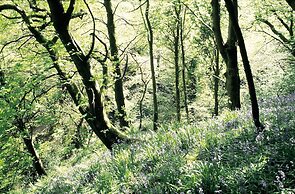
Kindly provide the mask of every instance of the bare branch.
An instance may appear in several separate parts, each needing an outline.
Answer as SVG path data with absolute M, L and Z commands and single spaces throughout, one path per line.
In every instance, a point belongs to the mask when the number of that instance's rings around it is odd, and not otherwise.
M 287 43 L 288 41 L 288 39 L 280 32 L 276 29 L 274 25 L 269 22 L 268 20 L 264 19 L 260 19 L 260 21 L 266 24 L 274 34 L 278 36 L 283 42 Z
M 123 79 L 125 77 L 128 67 L 128 53 L 126 56 L 126 60 L 124 70 L 122 76 L 119 78 L 117 79 Z
M 289 46 L 285 44 L 282 40 L 267 32 L 262 30 L 260 30 L 258 31 L 264 33 L 272 38 L 280 43 L 287 49 L 291 51 L 292 49 L 288 47 Z
M 147 0 L 146 0 L 136 8 L 128 12 L 130 13 L 135 11 L 139 9 L 141 9 L 141 8 L 145 3 L 146 5 Z
M 275 11 L 274 15 L 275 14 L 277 18 L 280 22 L 286 29 L 288 31 L 290 31 L 289 25 L 280 17 L 279 16 Z
M 16 43 L 23 39 L 28 37 L 32 37 L 32 35 L 31 34 L 28 34 L 24 35 L 14 40 L 6 42 L 2 47 L 0 50 L 0 53 L 2 53 L 5 48 L 6 47 L 11 44 L 14 43 Z
M 102 41 L 97 35 L 93 34 L 94 37 L 104 46 L 105 50 L 105 54 L 103 59 L 99 59 L 98 57 L 94 57 L 95 59 L 101 63 L 107 62 L 106 61 L 108 57 L 108 48 L 105 42 Z
M 90 49 L 87 55 L 85 57 L 87 61 L 90 57 L 94 49 L 95 43 L 95 37 L 96 25 L 94 16 L 89 5 L 86 1 L 87 0 L 83 0 L 83 1 L 87 8 L 91 16 L 93 24 L 93 30 L 92 37 L 92 41 Z
M 113 14 L 114 16 L 119 6 L 123 1 L 121 1 L 118 3 L 117 4 L 114 9 Z
M 52 85 L 52 86 L 45 90 L 43 90 L 38 94 L 34 96 L 34 97 L 30 102 L 31 106 L 32 105 L 34 101 L 37 101 L 35 100 L 42 96 L 46 94 L 52 89 L 56 87 L 56 85 Z
M 208 28 L 209 31 L 213 32 L 212 26 L 211 28 L 210 25 L 208 25 L 205 21 L 202 16 L 202 14 L 197 15 L 187 4 L 183 2 L 182 4 L 194 15 L 196 19 L 197 19 L 207 28 Z
M 120 59 L 122 55 L 123 56 L 125 53 L 127 49 L 137 38 L 138 37 L 142 34 L 139 34 L 136 36 L 130 41 L 129 42 L 126 47 L 122 50 L 122 54 L 120 55 Z

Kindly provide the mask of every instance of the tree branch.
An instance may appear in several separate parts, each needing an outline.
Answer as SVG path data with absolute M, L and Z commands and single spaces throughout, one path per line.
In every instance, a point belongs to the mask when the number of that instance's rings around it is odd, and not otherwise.
M 105 54 L 103 59 L 99 59 L 98 57 L 94 57 L 98 62 L 102 63 L 106 62 L 106 61 L 108 57 L 108 48 L 105 42 L 102 41 L 97 35 L 93 34 L 94 37 L 104 46 L 105 50 Z
M 4 44 L 0 50 L 0 53 L 2 53 L 5 48 L 6 47 L 11 44 L 14 43 L 16 43 L 21 40 L 28 37 L 32 37 L 32 35 L 31 34 L 27 34 L 25 35 L 24 35 L 14 40 L 9 41 L 5 43 Z
M 226 55 L 224 43 L 222 36 L 220 22 L 220 7 L 219 0 L 213 0 L 211 1 L 212 9 L 212 14 L 213 30 L 216 42 L 216 44 L 223 58 L 226 58 Z
M 274 34 L 276 34 L 283 42 L 287 43 L 288 41 L 288 39 L 280 32 L 276 30 L 275 26 L 268 21 L 269 20 L 264 19 L 260 19 L 260 21 L 266 24 Z
M 76 0 L 70 0 L 70 3 L 68 8 L 66 12 L 67 17 L 69 20 L 73 17 L 72 16 L 73 13 Z
M 87 0 L 83 0 L 83 1 L 87 8 L 90 13 L 92 19 L 93 25 L 92 41 L 90 49 L 87 55 L 85 57 L 87 61 L 90 57 L 94 49 L 95 43 L 95 37 L 96 25 L 94 16 L 89 5 L 86 1 Z

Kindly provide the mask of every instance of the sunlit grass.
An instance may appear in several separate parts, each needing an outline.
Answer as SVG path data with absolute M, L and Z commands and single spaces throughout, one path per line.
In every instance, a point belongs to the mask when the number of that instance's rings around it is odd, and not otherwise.
M 264 132 L 257 134 L 251 120 L 251 117 L 243 116 L 248 110 L 232 112 L 227 111 L 219 117 L 191 125 L 184 125 L 178 124 L 162 126 L 157 133 L 151 133 L 140 141 L 130 145 L 118 145 L 112 153 L 105 151 L 96 152 L 86 159 L 81 158 L 80 162 L 76 161 L 73 165 L 58 168 L 47 177 L 25 191 L 33 193 L 66 193 L 84 192 L 91 193 L 161 193 L 165 192 L 174 193 L 186 192 L 190 193 L 238 193 L 261 192 L 271 193 L 276 192 L 288 193 L 294 189 L 294 178 L 295 166 L 293 160 L 295 156 L 294 141 L 294 113 L 288 111 L 294 108 L 294 99 L 292 94 L 283 99 L 272 98 L 268 100 L 272 102 L 272 107 L 262 105 L 262 114 L 268 123 Z M 289 118 L 289 123 L 281 125 L 285 118 Z M 281 128 L 277 129 L 278 123 Z

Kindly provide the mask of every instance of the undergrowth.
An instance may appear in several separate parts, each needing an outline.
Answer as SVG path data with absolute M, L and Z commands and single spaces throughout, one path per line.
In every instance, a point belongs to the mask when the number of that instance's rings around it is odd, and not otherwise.
M 118 145 L 112 152 L 91 150 L 90 155 L 88 150 L 81 151 L 63 167 L 59 167 L 44 178 L 25 189 L 14 190 L 18 193 L 149 193 L 295 193 L 295 187 L 295 104 L 295 94 L 287 96 L 266 99 L 261 102 L 261 110 L 262 120 L 265 125 L 265 130 L 257 135 L 251 119 L 251 113 L 247 109 L 235 112 L 225 111 L 221 116 L 205 121 L 192 124 L 174 124 L 162 126 L 157 132 L 140 132 L 136 135 L 141 135 L 142 141 L 127 145 Z M 88 152 L 87 156 L 82 152 Z

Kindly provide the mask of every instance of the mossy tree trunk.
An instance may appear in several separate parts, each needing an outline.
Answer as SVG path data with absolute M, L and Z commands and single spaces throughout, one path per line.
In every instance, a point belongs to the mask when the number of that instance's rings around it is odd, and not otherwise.
M 187 121 L 189 121 L 189 115 L 188 106 L 187 93 L 186 76 L 186 60 L 184 40 L 185 39 L 184 34 L 185 23 L 186 9 L 184 9 L 183 14 L 183 15 L 180 20 L 180 40 L 181 50 L 182 68 L 182 80 L 183 88 L 184 104 L 186 115 Z
M 26 129 L 25 122 L 21 119 L 16 119 L 16 125 L 19 131 L 22 135 L 24 137 L 22 137 L 26 148 L 28 152 L 31 156 L 33 160 L 33 165 L 35 170 L 38 175 L 38 176 L 42 176 L 47 175 L 47 174 L 44 167 L 42 162 L 34 146 L 32 137 L 28 134 L 26 133 Z M 27 135 L 24 135 L 25 134 Z
M 264 128 L 260 121 L 259 114 L 259 108 L 257 100 L 254 82 L 250 64 L 249 61 L 245 44 L 241 29 L 238 22 L 237 18 L 237 14 L 236 10 L 235 5 L 232 1 L 233 0 L 224 0 L 229 14 L 230 19 L 239 43 L 240 51 L 242 58 L 244 69 L 246 75 L 249 91 L 251 101 L 252 109 L 252 114 L 254 122 L 255 125 L 258 131 L 260 131 Z
M 231 110 L 240 109 L 241 106 L 240 101 L 240 81 L 238 64 L 237 55 L 237 39 L 233 27 L 232 20 L 229 21 L 228 30 L 228 35 L 227 42 L 224 44 L 221 32 L 220 23 L 220 4 L 219 0 L 211 0 L 212 9 L 212 13 L 213 27 L 214 34 L 218 49 L 220 51 L 221 55 L 224 60 L 226 64 L 226 86 L 227 94 L 229 98 L 229 105 L 228 105 Z M 233 0 L 234 9 L 237 13 L 237 6 L 238 8 L 237 0 Z
M 214 50 L 214 56 L 215 60 L 214 69 L 214 78 L 213 76 L 214 84 L 214 115 L 217 116 L 218 116 L 219 112 L 219 79 L 220 73 L 219 56 L 219 52 L 217 48 L 215 49 Z
M 149 54 L 151 73 L 152 84 L 153 94 L 153 130 L 157 130 L 158 126 L 158 110 L 157 91 L 157 87 L 155 71 L 154 56 L 154 40 L 153 29 L 151 24 L 149 15 L 150 9 L 150 1 L 148 0 L 145 1 L 146 7 L 145 12 L 143 15 L 144 22 L 147 33 L 149 50 Z
M 179 3 L 178 3 L 174 5 L 174 10 L 176 18 L 175 23 L 175 28 L 173 31 L 173 45 L 174 49 L 173 51 L 174 57 L 175 75 L 175 92 L 176 110 L 177 120 L 179 123 L 181 118 L 180 105 L 180 90 L 179 86 L 180 72 L 179 61 L 179 57 L 180 51 L 179 53 L 180 39 L 180 15 L 181 7 Z
M 293 10 L 294 12 L 295 10 L 295 0 L 286 0 L 289 5 Z
M 91 71 L 91 65 L 89 59 L 90 53 L 86 55 L 70 33 L 68 29 L 72 13 L 71 4 L 69 8 L 66 13 L 60 0 L 47 0 L 50 10 L 51 14 L 51 18 L 55 29 L 59 37 L 65 48 L 69 54 L 78 71 L 79 75 L 81 76 L 84 87 L 85 87 L 88 100 L 88 106 L 86 110 L 86 120 L 92 129 L 101 140 L 107 148 L 111 149 L 113 145 L 125 139 L 125 136 L 118 131 L 114 127 L 110 122 L 105 112 L 104 105 L 102 100 L 102 96 L 99 85 L 95 80 L 93 75 Z
M 128 127 L 129 125 L 128 121 L 127 120 L 127 116 L 125 106 L 125 100 L 123 88 L 123 80 L 120 65 L 120 60 L 118 56 L 118 49 L 116 41 L 115 32 L 114 14 L 112 8 L 111 0 L 104 0 L 104 4 L 107 14 L 107 27 L 109 39 L 110 48 L 111 60 L 113 62 L 115 69 L 115 98 L 118 112 L 119 116 L 120 124 L 121 127 Z

